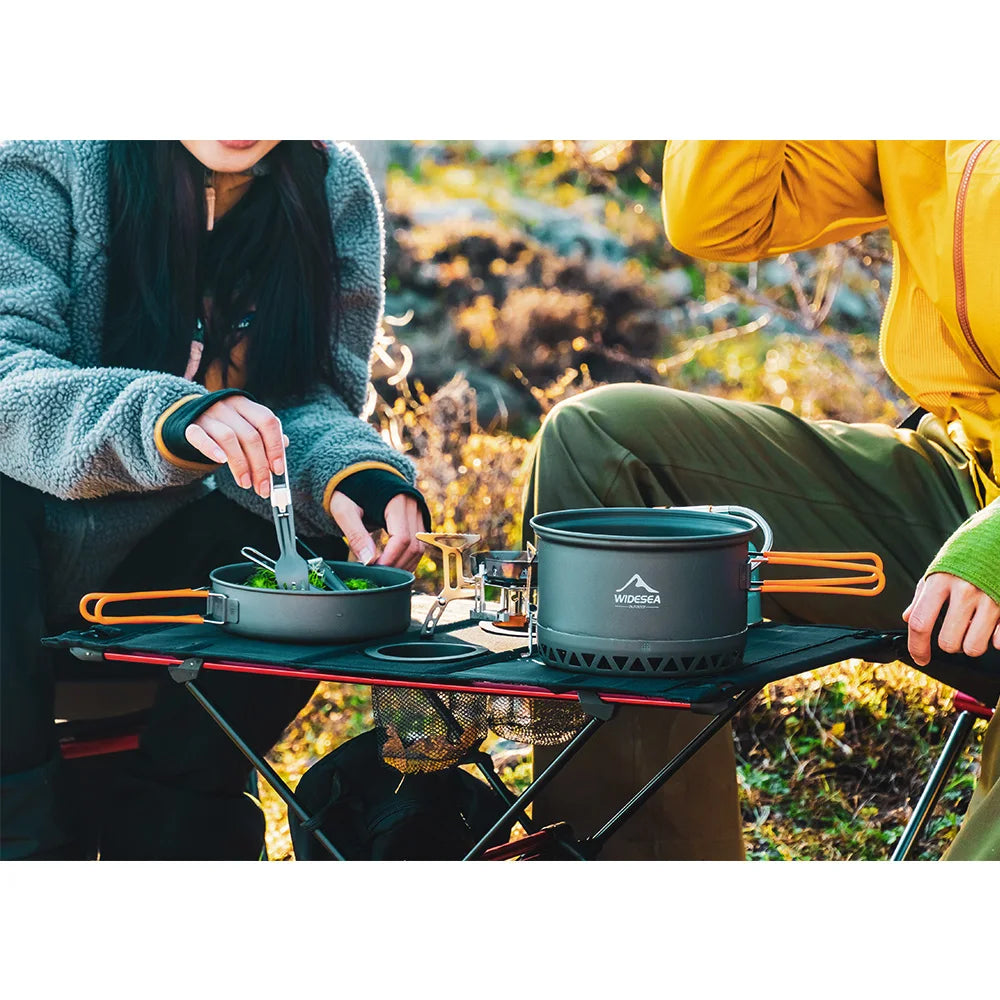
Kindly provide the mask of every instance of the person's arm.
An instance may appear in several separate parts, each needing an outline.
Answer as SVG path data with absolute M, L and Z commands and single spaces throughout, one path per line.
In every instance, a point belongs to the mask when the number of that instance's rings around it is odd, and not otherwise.
M 158 448 L 158 427 L 164 414 L 183 400 L 206 391 L 181 377 L 133 369 L 78 366 L 70 361 L 72 340 L 70 272 L 75 240 L 71 186 L 79 181 L 73 169 L 73 154 L 66 144 L 50 142 L 0 143 L 0 471 L 25 484 L 64 499 L 98 497 L 120 492 L 145 492 L 186 485 L 214 470 L 215 463 L 182 461 Z
M 416 488 L 413 462 L 388 445 L 361 415 L 367 397 L 372 349 L 381 318 L 384 301 L 383 271 L 384 243 L 382 217 L 375 191 L 361 158 L 353 148 L 342 144 L 330 150 L 333 164 L 327 186 L 340 273 L 341 311 L 339 331 L 333 363 L 337 388 L 319 383 L 307 396 L 294 402 L 270 400 L 263 394 L 260 402 L 273 407 L 289 440 L 286 450 L 298 526 L 303 534 L 344 534 L 358 556 L 363 558 L 369 537 L 361 522 L 386 526 L 391 536 L 384 553 L 391 561 L 398 554 L 407 561 L 422 549 L 411 536 L 411 521 L 422 531 L 424 506 Z M 236 487 L 228 470 L 220 470 L 216 478 L 219 488 L 239 502 L 269 517 L 266 504 Z M 363 476 L 361 483 L 349 481 L 356 475 L 380 471 L 384 477 Z M 405 505 L 396 499 L 402 495 L 411 502 Z M 405 506 L 406 518 L 395 516 Z M 395 480 L 399 485 L 397 492 L 390 489 Z
M 872 141 L 683 141 L 668 141 L 664 155 L 662 206 L 667 235 L 672 246 L 689 256 L 721 261 L 754 261 L 766 256 L 810 248 L 855 236 L 885 226 L 886 217 L 878 171 L 876 144 Z
M 932 561 L 925 576 L 918 585 L 912 602 L 902 615 L 909 628 L 908 648 L 918 665 L 927 665 L 931 656 L 931 634 L 946 603 L 947 609 L 938 637 L 939 646 L 946 652 L 955 653 L 961 651 L 970 656 L 981 656 L 991 645 L 1000 650 L 1000 500 L 996 500 L 972 516 L 949 538 Z

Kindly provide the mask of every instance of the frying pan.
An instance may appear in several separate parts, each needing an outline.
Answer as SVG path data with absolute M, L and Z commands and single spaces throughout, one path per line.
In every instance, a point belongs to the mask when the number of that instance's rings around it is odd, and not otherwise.
M 200 623 L 217 625 L 236 635 L 266 640 L 302 643 L 352 643 L 401 634 L 409 629 L 413 573 L 396 568 L 331 561 L 327 565 L 340 577 L 364 578 L 378 585 L 378 589 L 337 592 L 317 590 L 305 592 L 256 588 L 243 585 L 258 567 L 252 562 L 231 564 L 211 571 L 209 588 L 121 593 L 96 592 L 85 595 L 80 602 L 80 614 L 88 621 L 103 624 L 134 623 Z M 115 602 L 189 598 L 207 602 L 202 613 L 176 614 L 120 615 L 106 614 L 106 607 Z

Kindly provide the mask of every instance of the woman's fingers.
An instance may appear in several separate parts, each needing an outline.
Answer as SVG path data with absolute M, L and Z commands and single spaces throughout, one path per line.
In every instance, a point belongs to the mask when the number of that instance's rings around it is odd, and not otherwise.
M 270 478 L 271 470 L 263 439 L 259 430 L 243 418 L 237 411 L 229 416 L 229 425 L 237 436 L 248 464 L 253 487 L 260 497 L 267 498 L 270 494 Z
M 229 397 L 233 407 L 259 434 L 270 471 L 277 475 L 284 474 L 283 455 L 283 437 L 280 420 L 270 409 L 242 396 Z
M 227 462 L 227 456 L 225 452 L 208 434 L 202 427 L 194 423 L 188 426 L 185 431 L 185 439 L 211 461 L 222 463 Z
M 405 494 L 396 494 L 386 506 L 384 516 L 389 539 L 379 563 L 404 569 L 412 572 L 418 565 L 424 550 L 423 544 L 415 537 L 417 532 L 423 530 L 422 518 L 415 498 Z
M 409 551 L 408 540 L 402 535 L 389 536 L 382 554 L 378 561 L 379 565 L 410 569 L 409 562 L 411 561 Z
M 199 428 L 225 455 L 224 461 L 228 464 L 234 479 L 244 489 L 250 488 L 252 481 L 249 465 L 237 435 L 229 425 L 213 418 L 206 412 L 187 428 L 185 434 L 189 441 L 192 429 Z
M 423 544 L 414 536 L 425 528 L 416 500 L 406 494 L 397 494 L 386 506 L 384 515 L 388 538 L 383 553 L 378 559 L 378 565 L 392 566 L 413 571 L 419 562 L 424 550 Z M 365 564 L 373 562 L 379 554 L 371 535 L 365 530 L 363 509 L 343 493 L 335 492 L 330 503 L 330 512 L 355 555 Z
M 270 476 L 267 458 L 262 439 L 257 431 L 235 411 L 225 412 L 223 421 L 211 415 L 212 408 L 198 418 L 192 426 L 200 426 L 224 451 L 234 478 L 244 489 L 253 487 L 262 498 L 270 494 Z
M 244 488 L 253 487 L 262 498 L 270 495 L 270 474 L 282 475 L 284 471 L 283 452 L 288 439 L 282 432 L 279 419 L 271 410 L 242 396 L 232 396 L 219 401 L 210 407 L 187 428 L 185 435 L 189 442 L 214 460 L 227 462 L 237 483 Z
M 352 551 L 363 564 L 370 564 L 377 557 L 377 549 L 371 536 L 364 527 L 362 509 L 343 493 L 335 492 L 331 500 L 330 511 L 333 517 Z

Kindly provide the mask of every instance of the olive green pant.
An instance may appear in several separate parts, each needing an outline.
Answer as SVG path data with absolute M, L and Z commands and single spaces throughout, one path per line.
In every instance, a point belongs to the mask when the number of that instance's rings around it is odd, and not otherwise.
M 525 499 L 525 533 L 533 513 L 587 507 L 737 504 L 756 509 L 773 528 L 775 550 L 874 551 L 883 557 L 887 583 L 877 597 L 768 593 L 762 611 L 771 620 L 899 629 L 916 584 L 943 542 L 977 507 L 964 455 L 951 443 L 939 422 L 925 418 L 919 431 L 828 421 L 807 421 L 777 407 L 720 399 L 648 385 L 622 384 L 592 390 L 561 403 L 550 412 L 536 441 Z M 742 860 L 744 853 L 731 726 L 725 727 L 608 842 L 602 859 Z M 567 820 L 579 834 L 591 833 L 705 725 L 707 718 L 683 711 L 623 708 L 612 722 L 602 728 L 535 804 L 535 818 L 542 823 Z M 536 766 L 551 761 L 557 749 L 537 747 Z M 984 772 L 996 773 L 995 763 L 984 761 Z

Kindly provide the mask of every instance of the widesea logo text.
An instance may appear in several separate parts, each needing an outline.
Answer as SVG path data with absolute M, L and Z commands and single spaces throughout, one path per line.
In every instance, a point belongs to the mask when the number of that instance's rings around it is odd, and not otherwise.
M 613 597 L 615 606 L 638 607 L 660 606 L 661 602 L 660 593 L 645 582 L 639 575 L 635 574 L 625 585 L 615 591 Z

